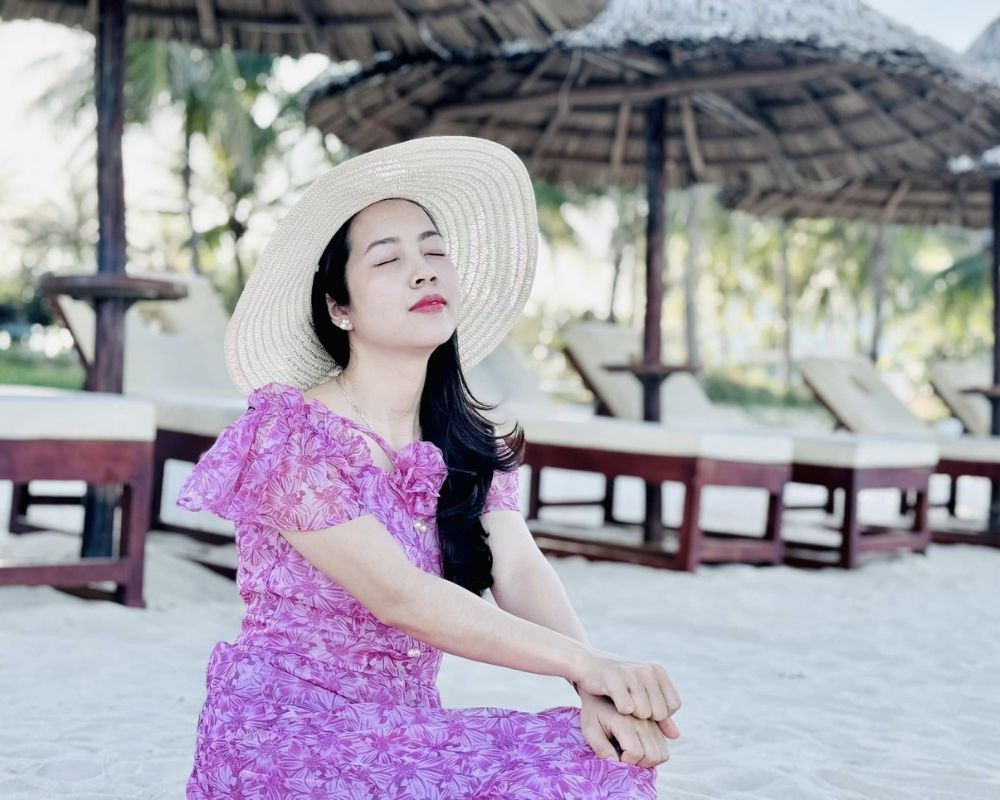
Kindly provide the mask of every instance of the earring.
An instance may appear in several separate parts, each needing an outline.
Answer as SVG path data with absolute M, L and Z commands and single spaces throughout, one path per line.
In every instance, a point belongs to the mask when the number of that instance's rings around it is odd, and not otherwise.
M 350 327 L 350 322 L 346 319 L 341 319 L 338 324 L 341 329 L 346 330 Z

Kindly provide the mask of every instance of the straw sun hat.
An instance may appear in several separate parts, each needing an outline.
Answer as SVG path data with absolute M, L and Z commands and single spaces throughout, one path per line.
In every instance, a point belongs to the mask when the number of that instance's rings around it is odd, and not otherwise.
M 261 255 L 237 305 L 226 332 L 225 353 L 228 372 L 237 389 L 247 394 L 267 383 L 278 382 L 305 389 L 325 381 L 339 369 L 315 335 L 312 325 L 310 292 L 318 261 L 332 236 L 349 218 L 372 203 L 391 198 L 407 198 L 428 209 L 444 238 L 459 273 L 462 296 L 462 315 L 458 325 L 461 364 L 466 370 L 481 360 L 504 339 L 526 303 L 533 279 L 537 250 L 537 215 L 531 181 L 521 160 L 506 147 L 485 139 L 457 136 L 420 138 L 359 155 L 339 165 L 315 181 L 279 223 Z

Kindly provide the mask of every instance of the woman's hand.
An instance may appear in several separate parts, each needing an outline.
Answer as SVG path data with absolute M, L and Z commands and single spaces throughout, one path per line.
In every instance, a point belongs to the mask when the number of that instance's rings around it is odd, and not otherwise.
M 582 693 L 580 719 L 583 736 L 597 757 L 650 768 L 654 768 L 669 759 L 669 750 L 663 735 L 655 722 L 620 714 L 613 703 L 606 698 Z
M 576 683 L 581 693 L 608 697 L 620 714 L 629 715 L 641 720 L 650 720 L 657 724 L 663 735 L 669 738 L 677 738 L 680 732 L 670 718 L 681 706 L 680 699 L 665 670 L 661 665 L 636 662 L 598 651 L 591 652 Z

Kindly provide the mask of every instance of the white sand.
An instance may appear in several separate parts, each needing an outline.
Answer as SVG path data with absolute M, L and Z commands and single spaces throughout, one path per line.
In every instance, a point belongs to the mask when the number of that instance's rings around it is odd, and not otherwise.
M 553 562 L 594 642 L 600 647 L 666 664 L 685 702 L 677 717 L 684 737 L 672 747 L 672 760 L 658 769 L 661 798 L 838 798 L 1000 798 L 1000 623 L 998 619 L 1000 552 L 970 547 L 934 547 L 926 557 L 908 555 L 875 561 L 852 573 L 732 566 L 705 568 L 693 575 L 570 559 Z M 47 588 L 0 588 L 0 682 L 3 700 L 0 730 L 0 798 L 42 800 L 53 798 L 181 798 L 191 762 L 206 659 L 215 642 L 235 636 L 242 610 L 234 585 L 181 557 L 196 546 L 179 537 L 154 532 L 148 547 L 147 610 L 130 610 L 108 603 L 82 601 Z M 495 705 L 534 710 L 573 702 L 575 696 L 561 679 L 540 677 L 447 657 L 439 683 L 447 706 Z M 0 555 L 72 552 L 74 539 L 50 533 L 17 538 L 2 534 Z M 746 514 L 742 496 L 722 493 L 711 502 L 709 514 L 737 521 Z M 42 508 L 37 517 L 52 524 L 78 524 L 78 510 Z M 555 483 L 584 493 L 595 484 L 557 476 Z M 9 484 L 0 484 L 0 519 L 7 519 Z M 622 502 L 627 512 L 639 497 L 635 486 L 627 487 Z M 868 510 L 885 512 L 892 502 L 881 500 Z

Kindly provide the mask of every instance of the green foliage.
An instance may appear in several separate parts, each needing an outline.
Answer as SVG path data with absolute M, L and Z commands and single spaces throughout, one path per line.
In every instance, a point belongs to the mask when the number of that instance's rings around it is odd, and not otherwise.
M 55 359 L 47 359 L 25 353 L 16 349 L 0 351 L 0 383 L 5 384 L 46 386 L 67 389 L 81 389 L 85 378 L 83 367 L 74 359 L 66 357 Z

